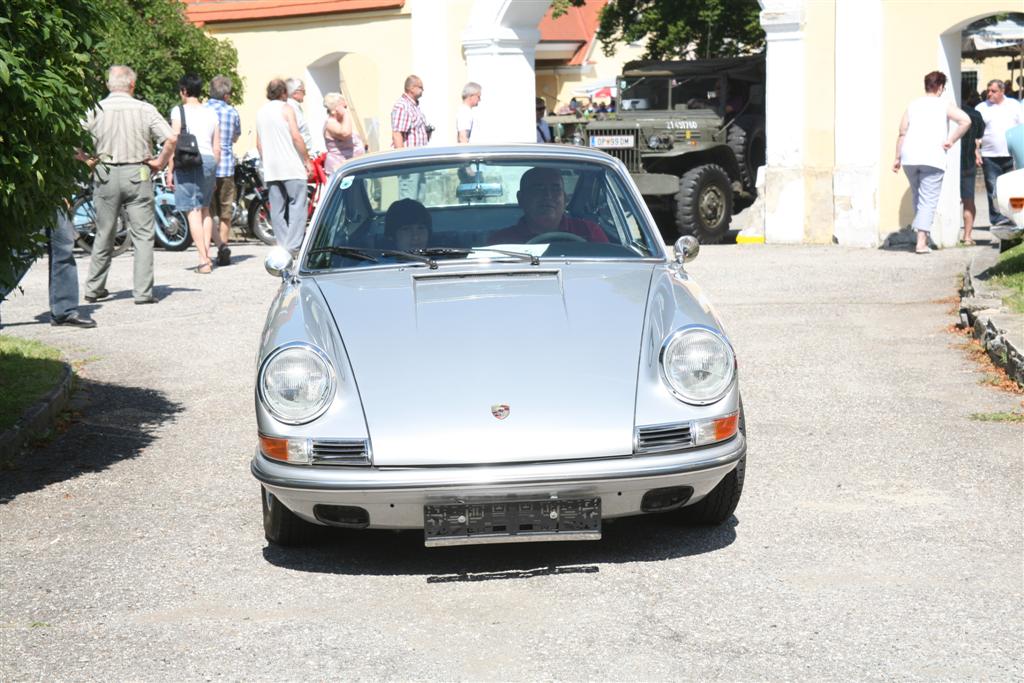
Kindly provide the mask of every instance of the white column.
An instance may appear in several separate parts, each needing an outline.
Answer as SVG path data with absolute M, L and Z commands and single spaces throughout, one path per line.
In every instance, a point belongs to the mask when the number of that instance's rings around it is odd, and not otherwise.
M 455 113 L 458 102 L 452 101 L 452 95 L 462 86 L 450 83 L 453 66 L 449 62 L 449 51 L 443 47 L 449 42 L 447 14 L 438 8 L 436 0 L 409 0 L 412 23 L 412 72 L 424 81 L 424 94 L 419 103 L 427 122 L 435 128 L 430 146 L 450 144 L 455 140 Z M 397 83 L 394 88 L 396 100 L 402 91 L 403 83 Z M 391 123 L 389 118 L 385 124 L 389 129 Z
M 881 0 L 837 0 L 835 23 L 835 167 L 833 181 L 835 238 L 842 246 L 877 247 L 879 243 L 879 194 L 880 174 L 889 169 L 881 167 L 877 151 L 883 145 L 881 125 L 883 99 Z M 897 122 L 893 122 L 886 130 L 895 130 Z
M 938 205 L 933 223 L 931 237 L 933 242 L 940 247 L 953 247 L 957 245 L 962 216 L 959 187 L 960 183 L 960 145 L 959 140 L 946 154 L 946 166 Z M 942 99 L 959 106 L 960 63 L 961 39 L 960 30 L 941 35 L 937 47 L 939 68 L 947 77 L 947 84 Z
M 550 3 L 533 0 L 475 0 L 469 24 L 461 35 L 468 79 L 481 84 L 483 96 L 474 130 L 474 142 L 534 142 L 536 138 L 534 105 L 535 93 L 535 50 L 540 37 L 538 26 Z
M 767 48 L 766 119 L 765 240 L 770 243 L 798 243 L 804 241 L 805 189 L 803 149 L 805 134 L 806 85 L 805 80 L 804 0 L 760 0 L 762 7 L 760 21 L 766 32 Z

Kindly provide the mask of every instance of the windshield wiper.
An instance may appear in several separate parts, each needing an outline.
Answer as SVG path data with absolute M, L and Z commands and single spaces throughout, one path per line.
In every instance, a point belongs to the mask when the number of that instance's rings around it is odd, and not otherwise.
M 309 252 L 309 256 L 327 253 L 334 255 L 345 256 L 367 261 L 378 262 L 379 259 L 368 253 L 366 249 L 351 247 L 328 246 L 314 249 Z
M 493 248 L 489 247 L 475 247 L 470 251 L 490 251 L 522 260 L 529 260 L 531 265 L 535 266 L 540 265 L 540 260 L 537 255 L 525 252 L 519 252 Z
M 346 246 L 328 246 L 314 249 L 309 252 L 309 256 L 325 253 L 349 257 L 365 261 L 380 262 L 379 256 L 388 256 L 421 262 L 426 264 L 432 269 L 437 269 L 437 262 L 432 258 L 407 251 L 370 248 L 362 248 Z

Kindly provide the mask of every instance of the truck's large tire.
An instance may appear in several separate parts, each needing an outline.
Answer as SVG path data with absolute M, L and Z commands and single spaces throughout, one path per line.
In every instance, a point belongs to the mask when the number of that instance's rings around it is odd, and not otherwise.
M 733 194 L 729 176 L 723 168 L 714 164 L 706 164 L 687 171 L 680 179 L 680 188 L 675 197 L 675 224 L 680 235 L 695 235 L 702 244 L 720 243 L 728 232 L 732 214 Z
M 727 134 L 727 143 L 732 150 L 739 168 L 743 187 L 749 192 L 753 192 L 756 180 L 757 168 L 765 163 L 765 146 L 766 142 L 764 122 L 762 118 L 757 116 L 742 116 L 734 121 L 729 127 Z

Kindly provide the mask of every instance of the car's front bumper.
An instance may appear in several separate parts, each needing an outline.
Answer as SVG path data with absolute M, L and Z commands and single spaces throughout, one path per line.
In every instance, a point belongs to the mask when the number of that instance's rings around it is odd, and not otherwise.
M 601 516 L 606 519 L 640 514 L 642 497 L 650 490 L 672 487 L 692 487 L 691 503 L 700 500 L 718 484 L 746 454 L 746 441 L 741 433 L 718 445 L 662 454 L 588 460 L 484 466 L 386 468 L 318 467 L 283 464 L 257 453 L 251 464 L 252 473 L 282 504 L 307 521 L 318 522 L 313 508 L 318 505 L 358 507 L 368 511 L 370 528 L 415 529 L 424 527 L 424 506 L 469 502 L 601 497 Z

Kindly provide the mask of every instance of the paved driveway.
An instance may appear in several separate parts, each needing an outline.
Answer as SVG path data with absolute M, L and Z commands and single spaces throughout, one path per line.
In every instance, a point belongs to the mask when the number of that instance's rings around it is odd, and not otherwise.
M 68 430 L 0 476 L 0 680 L 610 679 L 1019 679 L 1023 677 L 1022 425 L 974 421 L 968 415 L 1018 409 L 1020 400 L 987 387 L 946 330 L 957 274 L 973 250 L 949 250 L 927 256 L 823 247 L 709 246 L 691 266 L 717 304 L 738 349 L 750 440 L 747 488 L 733 522 L 713 531 L 676 528 L 656 517 L 610 524 L 601 542 L 424 549 L 416 533 L 334 533 L 313 549 L 286 552 L 267 547 L 262 535 L 257 484 L 247 472 L 254 441 L 252 380 L 257 338 L 276 282 L 262 271 L 263 246 L 239 245 L 237 264 L 204 277 L 191 271 L 195 254 L 158 253 L 158 306 L 132 306 L 129 256 L 117 258 L 110 286 L 115 298 L 92 308 L 96 330 L 67 330 L 46 324 L 45 262 L 26 277 L 26 293 L 3 306 L 4 333 L 45 340 L 80 364 L 78 411 Z

